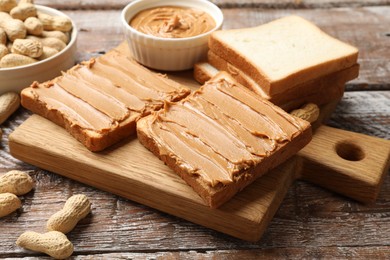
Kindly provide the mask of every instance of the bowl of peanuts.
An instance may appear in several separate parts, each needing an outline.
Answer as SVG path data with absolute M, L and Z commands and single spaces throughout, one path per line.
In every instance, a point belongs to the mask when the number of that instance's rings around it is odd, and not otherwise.
M 77 32 L 76 24 L 67 16 L 63 13 L 55 9 L 39 5 L 33 4 L 31 0 L 22 0 L 18 3 L 12 0 L 0 1 L 0 94 L 11 91 L 19 92 L 24 88 L 29 87 L 34 81 L 43 82 L 54 78 L 71 67 L 75 64 Z

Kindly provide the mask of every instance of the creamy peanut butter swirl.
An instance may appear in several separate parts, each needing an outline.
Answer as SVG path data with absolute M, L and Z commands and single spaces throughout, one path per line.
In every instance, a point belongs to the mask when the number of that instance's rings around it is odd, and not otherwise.
M 289 141 L 308 127 L 307 123 L 291 116 L 279 108 L 259 98 L 240 86 L 235 85 L 223 79 L 213 82 L 209 82 L 180 103 L 166 103 L 165 108 L 154 114 L 148 129 L 160 148 L 160 153 L 173 155 L 182 167 L 192 174 L 201 176 L 209 185 L 214 186 L 220 183 L 226 184 L 234 181 L 235 174 L 257 164 L 276 150 L 281 145 Z
M 214 19 L 206 12 L 192 8 L 173 6 L 165 6 L 163 7 L 158 7 L 144 10 L 137 14 L 130 22 L 130 26 L 143 33 L 154 36 L 164 38 L 183 38 L 195 36 L 211 31 L 216 25 Z
M 77 66 L 50 82 L 42 84 L 33 84 L 31 90 L 35 98 L 46 105 L 51 110 L 57 110 L 74 126 L 103 133 L 117 127 L 122 121 L 130 119 L 135 120 L 139 117 L 148 114 L 153 110 L 161 108 L 165 100 L 170 101 L 188 94 L 189 90 L 161 75 L 156 74 L 143 67 L 134 61 L 115 51 Z

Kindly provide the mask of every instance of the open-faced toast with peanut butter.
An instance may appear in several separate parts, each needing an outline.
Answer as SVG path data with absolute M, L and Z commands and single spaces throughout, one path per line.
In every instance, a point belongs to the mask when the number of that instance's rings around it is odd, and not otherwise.
M 190 90 L 162 75 L 154 73 L 117 51 L 114 50 L 102 56 L 75 66 L 59 77 L 44 83 L 35 83 L 21 92 L 22 105 L 33 112 L 49 119 L 64 128 L 91 151 L 99 151 L 135 133 L 136 122 L 140 117 L 150 114 L 151 111 L 160 109 L 166 101 L 176 101 L 189 94 Z
M 309 123 L 286 113 L 282 109 L 263 99 L 238 83 L 226 72 L 221 72 L 186 98 L 175 103 L 166 102 L 163 109 L 139 120 L 137 124 L 137 133 L 139 141 L 163 161 L 186 181 L 204 200 L 207 205 L 214 208 L 221 205 L 261 175 L 285 161 L 306 145 L 311 139 L 311 128 Z

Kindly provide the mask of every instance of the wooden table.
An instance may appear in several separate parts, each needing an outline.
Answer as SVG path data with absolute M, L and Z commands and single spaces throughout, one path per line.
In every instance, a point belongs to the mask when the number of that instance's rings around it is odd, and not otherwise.
M 207 259 L 218 258 L 254 259 L 260 257 L 285 258 L 351 258 L 376 259 L 390 257 L 390 178 L 386 178 L 376 203 L 372 205 L 364 205 L 316 186 L 300 181 L 294 183 L 262 239 L 256 243 L 245 242 L 199 226 L 139 204 L 56 175 L 15 159 L 9 154 L 8 135 L 31 114 L 21 107 L 12 117 L 1 126 L 4 133 L 0 145 L 0 173 L 14 169 L 27 170 L 36 182 L 35 190 L 22 197 L 22 208 L 15 213 L 0 219 L 0 257 L 42 259 L 44 255 L 21 249 L 15 245 L 16 238 L 25 230 L 43 231 L 46 221 L 72 194 L 83 193 L 91 198 L 93 213 L 79 223 L 68 236 L 75 246 L 73 257 L 77 259 L 118 258 L 152 259 L 161 258 Z M 331 126 L 390 140 L 390 2 L 386 0 L 368 0 L 364 1 L 296 0 L 214 0 L 222 9 L 225 16 L 224 29 L 254 26 L 290 14 L 300 15 L 314 22 L 326 32 L 359 48 L 360 77 L 347 84 L 345 95 L 329 122 Z M 60 9 L 74 19 L 79 29 L 77 60 L 81 61 L 102 54 L 118 45 L 123 39 L 119 18 L 122 9 L 128 1 L 121 0 L 113 1 L 91 0 L 83 1 L 54 1 L 42 0 L 35 3 Z

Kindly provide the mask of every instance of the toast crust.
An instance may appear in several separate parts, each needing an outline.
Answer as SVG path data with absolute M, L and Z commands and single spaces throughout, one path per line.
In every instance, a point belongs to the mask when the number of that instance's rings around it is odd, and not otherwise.
M 135 134 L 136 130 L 136 121 L 139 117 L 139 114 L 134 114 L 121 123 L 115 128 L 108 132 L 104 133 L 100 133 L 95 131 L 84 129 L 74 124 L 71 120 L 58 110 L 50 110 L 44 102 L 37 101 L 29 90 L 29 88 L 22 90 L 22 106 L 28 109 L 34 113 L 44 117 L 67 130 L 73 137 L 85 146 L 91 151 L 95 152 L 100 151 L 110 146 L 131 135 Z

